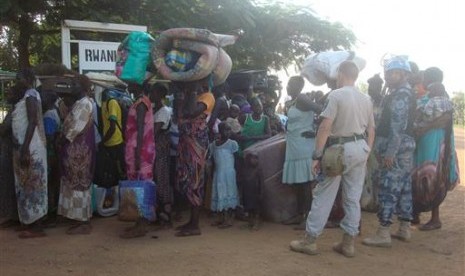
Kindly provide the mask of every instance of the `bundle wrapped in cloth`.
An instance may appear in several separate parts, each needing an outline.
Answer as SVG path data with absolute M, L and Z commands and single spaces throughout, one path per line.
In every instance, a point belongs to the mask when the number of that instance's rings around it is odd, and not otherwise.
M 117 77 L 124 81 L 137 83 L 142 85 L 145 79 L 150 78 L 150 71 L 151 60 L 150 56 L 152 44 L 155 40 L 150 34 L 143 32 L 133 31 L 126 37 L 118 48 L 117 53 L 117 58 L 115 74 Z
M 212 73 L 213 83 L 215 86 L 221 84 L 225 81 L 231 70 L 232 66 L 232 62 L 230 56 L 221 48 L 225 46 L 234 44 L 239 36 L 217 34 L 205 29 L 185 28 L 169 29 L 161 33 L 153 49 L 152 54 L 153 60 L 157 70 L 163 78 L 174 81 L 193 81 L 203 79 Z
M 344 61 L 348 60 L 352 60 L 356 64 L 360 71 L 364 69 L 367 62 L 362 58 L 356 55 L 356 53 L 352 51 L 327 51 L 313 54 L 306 58 L 301 71 L 301 75 L 307 79 L 311 84 L 318 86 L 323 85 L 329 80 L 337 80 L 337 71 L 340 64 Z

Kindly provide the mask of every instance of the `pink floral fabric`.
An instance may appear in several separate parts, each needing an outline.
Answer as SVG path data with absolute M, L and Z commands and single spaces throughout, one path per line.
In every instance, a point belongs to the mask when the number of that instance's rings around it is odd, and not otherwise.
M 155 150 L 153 114 L 151 103 L 148 97 L 144 95 L 138 99 L 129 109 L 125 133 L 125 140 L 126 144 L 125 151 L 125 157 L 127 173 L 128 180 L 153 180 L 153 167 L 155 156 Z M 135 158 L 137 143 L 137 106 L 140 104 L 146 105 L 147 111 L 144 118 L 144 128 L 143 137 L 140 154 L 141 165 L 139 171 L 136 170 L 136 158 Z

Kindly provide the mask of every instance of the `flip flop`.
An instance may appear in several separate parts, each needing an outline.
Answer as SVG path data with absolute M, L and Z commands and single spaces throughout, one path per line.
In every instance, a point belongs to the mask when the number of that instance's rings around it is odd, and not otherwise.
M 183 229 L 176 233 L 175 234 L 176 237 L 183 237 L 194 236 L 201 235 L 201 233 L 200 229 Z
M 66 232 L 66 234 L 71 235 L 88 235 L 90 234 L 92 230 L 92 226 L 87 224 L 88 225 L 80 224 L 82 225 L 78 225 L 70 227 Z
M 188 222 L 186 223 L 176 227 L 175 228 L 176 231 L 181 231 L 186 228 L 190 226 L 190 222 Z
M 420 226 L 418 229 L 422 231 L 429 231 L 439 229 L 442 227 L 442 223 L 427 223 L 425 224 Z
M 38 231 L 24 230 L 19 233 L 18 237 L 21 239 L 37 238 L 46 237 L 46 233 L 42 231 Z

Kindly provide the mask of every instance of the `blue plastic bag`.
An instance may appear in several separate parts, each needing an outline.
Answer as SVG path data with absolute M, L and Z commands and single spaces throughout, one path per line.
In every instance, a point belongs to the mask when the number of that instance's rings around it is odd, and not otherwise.
M 120 198 L 119 215 L 119 219 L 125 221 L 135 221 L 139 218 L 144 218 L 150 221 L 155 221 L 156 217 L 156 213 L 155 209 L 156 205 L 156 187 L 155 182 L 143 180 L 125 180 L 119 182 L 119 194 Z

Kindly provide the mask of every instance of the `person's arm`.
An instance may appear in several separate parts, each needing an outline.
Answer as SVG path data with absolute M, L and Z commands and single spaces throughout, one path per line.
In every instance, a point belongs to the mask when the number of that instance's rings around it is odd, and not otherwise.
M 371 104 L 370 107 L 370 109 L 368 113 L 369 119 L 368 125 L 366 130 L 367 136 L 367 143 L 370 149 L 370 151 L 373 147 L 375 136 L 375 124 L 374 119 L 373 104 Z
M 108 141 L 114 134 L 116 130 L 116 122 L 114 120 L 110 119 L 109 122 L 109 127 L 108 131 L 104 134 L 103 140 L 102 142 L 104 143 Z
M 113 99 L 109 99 L 106 103 L 108 118 L 103 118 L 103 120 L 108 120 L 109 122 L 109 128 L 106 133 L 104 133 L 103 141 L 102 142 L 104 143 L 108 141 L 114 134 L 116 130 L 117 126 L 117 120 L 118 120 L 117 116 L 117 112 L 116 108 L 120 108 L 118 103 Z
M 447 112 L 442 115 L 434 120 L 430 122 L 419 124 L 414 130 L 416 138 L 420 137 L 430 130 L 440 128 L 444 128 L 450 124 L 453 118 L 452 117 L 452 112 Z
M 137 121 L 136 119 L 137 125 L 137 140 L 135 158 L 136 164 L 136 171 L 140 171 L 141 159 L 142 147 L 144 130 L 145 126 L 145 122 L 144 122 L 146 112 L 148 111 L 146 106 L 142 103 L 139 103 L 137 107 L 136 106 Z
M 164 124 L 163 122 L 155 122 L 154 125 L 154 135 L 156 136 L 161 130 Z
M 187 95 L 186 96 L 186 109 L 184 113 L 184 117 L 189 118 L 195 118 L 202 114 L 206 109 L 207 111 L 207 106 L 205 103 L 197 101 L 197 96 L 195 92 L 196 91 L 186 91 Z
M 208 122 L 208 128 L 211 129 L 214 127 L 217 118 L 218 118 L 224 107 L 224 103 L 226 103 L 222 100 L 216 100 L 215 103 L 214 107 Z
M 23 166 L 28 164 L 29 160 L 29 147 L 36 127 L 38 123 L 37 113 L 38 103 L 37 99 L 31 96 L 26 98 L 26 104 L 28 123 L 24 141 L 21 147 L 20 152 L 20 161 Z
M 310 109 L 310 110 L 316 113 L 317 114 L 321 113 L 323 109 L 323 107 L 319 104 L 315 102 L 311 102 L 309 103 Z
M 329 137 L 331 133 L 331 130 L 333 121 L 334 120 L 329 118 L 323 117 L 322 122 L 321 122 L 319 127 L 317 133 L 314 152 L 312 158 L 313 159 L 312 166 L 312 172 L 315 176 L 319 174 L 320 168 L 320 160 L 323 154 L 324 148 Z
M 409 115 L 409 97 L 407 93 L 398 93 L 393 99 L 391 106 L 386 108 L 391 108 L 391 127 L 388 139 L 387 149 L 383 157 L 383 163 L 387 168 L 391 168 L 394 163 L 394 159 L 400 147 L 401 143 L 402 136 L 401 135 L 407 127 L 408 123 Z

